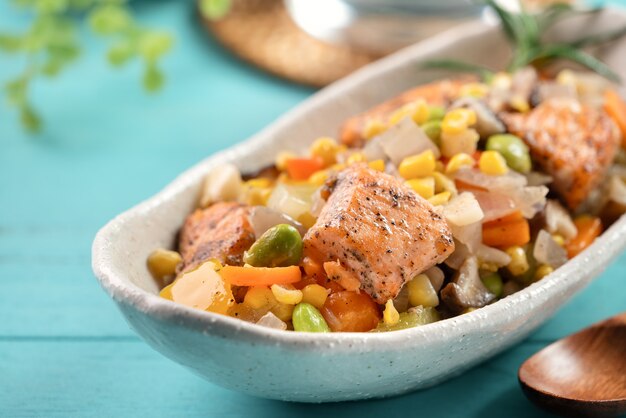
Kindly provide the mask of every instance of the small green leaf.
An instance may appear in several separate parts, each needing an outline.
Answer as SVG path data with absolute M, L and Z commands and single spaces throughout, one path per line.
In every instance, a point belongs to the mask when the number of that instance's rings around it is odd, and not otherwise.
M 9 103 L 15 106 L 21 106 L 25 103 L 26 99 L 26 95 L 28 86 L 28 80 L 24 77 L 20 77 L 5 84 L 5 89 Z
M 574 62 L 586 67 L 604 77 L 615 82 L 620 82 L 620 77 L 609 68 L 608 66 L 592 56 L 580 50 L 574 48 L 568 45 L 560 45 L 547 45 L 539 48 L 536 54 L 533 58 L 533 61 L 544 59 L 549 59 L 560 58 Z
M 119 33 L 132 25 L 132 18 L 128 12 L 123 6 L 111 5 L 105 5 L 94 9 L 89 15 L 88 20 L 93 31 L 98 34 L 105 35 Z
M 23 105 L 20 109 L 20 119 L 22 124 L 29 132 L 34 133 L 39 132 L 41 128 L 41 120 L 37 113 L 31 106 L 27 105 Z
M 146 67 L 143 78 L 143 84 L 145 89 L 150 92 L 154 92 L 158 90 L 163 86 L 165 79 L 164 75 L 158 68 L 154 63 L 150 63 Z
M 153 31 L 155 32 L 145 32 L 140 38 L 138 44 L 138 50 L 145 60 L 150 61 L 154 61 L 156 60 L 171 49 L 173 42 L 171 35 L 167 33 Z
M 23 37 L 3 34 L 0 34 L 0 50 L 8 52 L 15 52 L 19 50 L 23 47 Z
M 112 46 L 107 53 L 107 58 L 110 64 L 114 66 L 120 66 L 124 64 L 131 58 L 135 55 L 136 51 L 135 47 L 131 42 L 127 41 L 120 41 Z
M 205 17 L 212 20 L 219 20 L 227 15 L 231 8 L 231 0 L 201 0 L 199 4 L 201 14 Z
M 65 11 L 68 7 L 68 0 L 37 0 L 36 4 L 36 8 L 39 13 L 45 14 L 60 13 Z

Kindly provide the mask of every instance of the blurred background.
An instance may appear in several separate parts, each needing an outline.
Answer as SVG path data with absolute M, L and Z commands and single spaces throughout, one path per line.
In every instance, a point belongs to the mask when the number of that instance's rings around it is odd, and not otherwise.
M 4 0 L 0 4 L 0 188 L 0 318 L 0 416 L 279 416 L 332 414 L 405 416 L 409 411 L 448 416 L 486 416 L 496 412 L 513 416 L 545 416 L 526 402 L 517 386 L 515 371 L 521 361 L 547 343 L 616 312 L 626 301 L 614 288 L 626 267 L 624 256 L 597 281 L 526 342 L 457 379 L 427 391 L 388 400 L 308 407 L 249 398 L 204 382 L 148 349 L 129 329 L 92 276 L 90 265 L 90 244 L 98 228 L 119 213 L 155 193 L 184 170 L 214 152 L 246 139 L 325 85 L 398 48 L 472 19 L 494 22 L 481 6 L 467 0 L 412 1 L 408 0 L 239 0 L 225 1 L 159 0 L 107 1 L 85 0 Z M 528 7 L 543 7 L 541 0 L 532 0 Z

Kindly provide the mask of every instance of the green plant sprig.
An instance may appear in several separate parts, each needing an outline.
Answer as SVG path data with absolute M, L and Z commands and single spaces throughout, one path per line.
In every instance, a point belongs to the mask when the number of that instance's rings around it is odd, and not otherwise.
M 600 60 L 585 52 L 580 48 L 596 45 L 618 39 L 626 34 L 626 27 L 615 30 L 583 37 L 574 41 L 557 43 L 547 42 L 543 39 L 543 35 L 546 31 L 563 18 L 574 14 L 589 13 L 596 13 L 602 9 L 576 10 L 565 4 L 555 4 L 538 14 L 531 14 L 523 11 L 518 13 L 510 12 L 499 5 L 496 0 L 485 0 L 486 4 L 494 10 L 500 21 L 502 29 L 512 47 L 512 57 L 506 69 L 513 72 L 525 66 L 532 65 L 539 66 L 556 59 L 561 59 L 574 62 L 587 68 L 612 81 L 620 82 L 619 76 Z M 454 60 L 443 59 L 426 62 L 425 67 L 477 73 L 484 78 L 490 78 L 493 74 L 491 69 Z
M 10 105 L 18 110 L 22 124 L 27 131 L 36 132 L 41 129 L 41 119 L 30 99 L 30 92 L 33 80 L 40 76 L 53 77 L 60 73 L 80 55 L 81 48 L 77 34 L 78 19 L 83 16 L 94 33 L 107 39 L 111 43 L 106 55 L 109 63 L 116 67 L 121 66 L 134 59 L 142 60 L 144 66 L 142 82 L 145 89 L 149 91 L 156 91 L 164 85 L 165 77 L 159 66 L 160 59 L 172 48 L 173 38 L 169 33 L 145 28 L 134 20 L 125 0 L 13 0 L 14 5 L 32 13 L 34 17 L 31 26 L 21 34 L 10 34 L 0 33 L 0 51 L 24 55 L 26 64 L 22 72 L 4 84 L 3 89 Z

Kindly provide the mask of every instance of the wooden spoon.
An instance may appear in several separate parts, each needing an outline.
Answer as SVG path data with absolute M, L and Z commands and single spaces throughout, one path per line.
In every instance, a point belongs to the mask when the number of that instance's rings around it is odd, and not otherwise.
M 557 414 L 574 417 L 615 417 L 626 413 L 626 313 L 623 313 L 558 341 L 541 350 L 523 363 L 519 370 L 518 377 L 525 395 L 535 404 Z

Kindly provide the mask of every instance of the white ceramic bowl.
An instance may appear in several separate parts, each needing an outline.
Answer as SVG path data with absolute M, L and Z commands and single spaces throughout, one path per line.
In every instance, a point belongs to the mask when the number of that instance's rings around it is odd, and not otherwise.
M 316 136 L 334 133 L 342 120 L 406 89 L 445 74 L 420 70 L 418 63 L 428 58 L 451 57 L 480 63 L 496 68 L 504 65 L 508 48 L 498 29 L 473 23 L 453 30 L 388 57 L 323 90 L 251 139 L 206 160 L 183 174 L 157 195 L 115 218 L 98 233 L 93 244 L 93 268 L 103 288 L 116 302 L 132 328 L 154 349 L 214 383 L 255 396 L 293 401 L 316 402 L 351 400 L 394 395 L 433 385 L 465 370 L 523 339 L 577 292 L 599 274 L 626 245 L 626 220 L 625 216 L 601 236 L 591 247 L 546 278 L 515 294 L 474 312 L 417 328 L 389 333 L 350 333 L 310 334 L 272 330 L 232 318 L 185 307 L 158 297 L 158 289 L 144 265 L 147 255 L 156 247 L 173 246 L 176 233 L 186 215 L 193 209 L 203 176 L 214 164 L 230 160 L 244 170 L 255 170 L 271 162 L 277 150 L 304 148 Z M 566 25 L 566 33 L 583 33 L 626 21 L 624 14 L 614 10 L 596 17 Z M 603 51 L 603 58 L 624 75 L 626 51 L 626 40 Z

